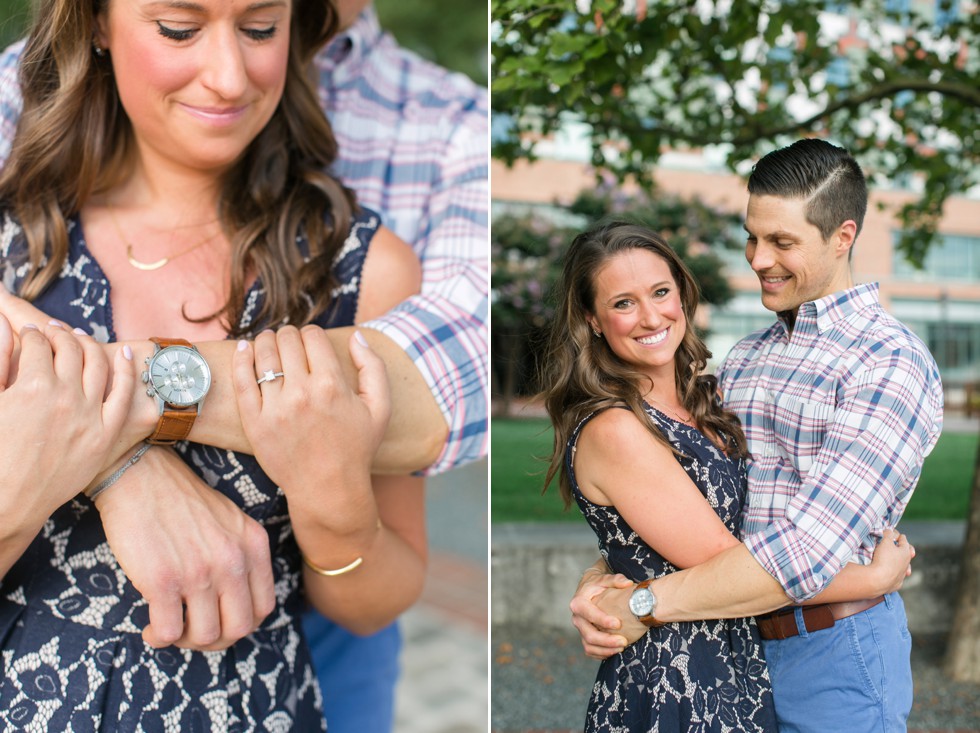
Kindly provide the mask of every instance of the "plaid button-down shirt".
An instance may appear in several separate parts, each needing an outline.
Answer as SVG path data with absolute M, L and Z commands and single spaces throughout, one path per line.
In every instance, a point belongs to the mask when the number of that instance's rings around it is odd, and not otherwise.
M 384 332 L 408 353 L 432 390 L 450 428 L 448 444 L 428 473 L 437 473 L 482 457 L 487 451 L 488 377 L 488 108 L 486 92 L 461 74 L 452 74 L 399 47 L 390 36 L 383 33 L 371 6 L 352 25 L 333 40 L 317 57 L 321 98 L 331 119 L 340 154 L 332 172 L 356 192 L 360 203 L 380 213 L 385 224 L 412 246 L 421 259 L 423 275 L 422 291 L 381 318 L 363 324 Z M 21 105 L 16 65 L 23 45 L 17 42 L 0 57 L 0 160 L 7 157 Z
M 800 306 L 791 336 L 782 320 L 738 342 L 718 371 L 725 403 L 742 421 L 752 456 L 748 470 L 748 489 L 741 534 L 748 549 L 797 602 L 810 598 L 824 588 L 850 559 L 866 565 L 883 530 L 898 523 L 920 476 L 923 461 L 938 440 L 942 424 L 943 392 L 938 369 L 926 347 L 915 335 L 880 307 L 877 284 L 866 284 Z

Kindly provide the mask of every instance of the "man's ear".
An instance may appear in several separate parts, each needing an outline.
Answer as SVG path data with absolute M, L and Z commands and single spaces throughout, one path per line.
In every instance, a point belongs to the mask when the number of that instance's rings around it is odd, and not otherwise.
M 851 220 L 846 220 L 838 228 L 835 234 L 835 238 L 834 245 L 837 256 L 848 256 L 857 236 L 857 225 L 855 221 Z

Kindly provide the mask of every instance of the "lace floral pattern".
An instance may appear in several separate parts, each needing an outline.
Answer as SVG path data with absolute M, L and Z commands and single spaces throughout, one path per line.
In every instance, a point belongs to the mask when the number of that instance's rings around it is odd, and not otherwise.
M 144 644 L 139 633 L 148 620 L 147 604 L 125 576 L 107 543 L 98 512 L 83 496 L 61 507 L 47 522 L 34 542 L 0 584 L 0 729 L 84 733 L 91 731 L 280 732 L 325 730 L 318 687 L 300 625 L 303 603 L 300 590 L 301 566 L 284 497 L 251 456 L 186 442 L 177 445 L 179 455 L 205 482 L 228 497 L 267 529 L 272 550 L 276 608 L 257 631 L 222 652 L 193 652 L 172 647 L 156 650 Z M 69 256 L 59 278 L 35 303 L 44 311 L 105 341 L 114 338 L 108 281 L 87 247 L 78 220 L 71 220 Z M 379 224 L 378 216 L 365 210 L 357 216 L 347 241 L 333 264 L 338 283 L 330 313 L 319 320 L 322 326 L 351 325 L 357 309 L 357 288 L 368 246 Z M 26 248 L 17 223 L 5 216 L 0 227 L 0 278 L 15 293 L 26 272 Z M 240 322 L 249 325 L 262 305 L 262 287 L 254 284 Z
M 697 731 L 716 733 L 776 732 L 769 677 L 755 623 L 749 619 L 672 623 L 648 631 L 640 640 L 601 664 L 590 701 L 585 728 L 587 732 L 622 733 L 667 733 Z M 744 462 L 729 459 L 701 433 L 648 406 L 647 411 L 671 443 L 682 455 L 677 460 L 731 532 L 737 533 L 746 484 Z M 572 461 L 580 430 L 593 415 L 588 416 L 570 437 L 567 465 L 576 502 L 598 538 L 600 552 L 611 569 L 637 581 L 673 573 L 678 569 L 648 546 L 613 507 L 592 504 L 581 493 L 576 482 Z

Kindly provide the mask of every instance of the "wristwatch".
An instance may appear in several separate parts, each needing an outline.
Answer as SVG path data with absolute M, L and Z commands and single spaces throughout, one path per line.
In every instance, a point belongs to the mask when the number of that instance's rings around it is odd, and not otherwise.
M 146 439 L 150 444 L 171 445 L 187 437 L 201 408 L 201 403 L 211 387 L 211 375 L 209 366 L 196 347 L 182 339 L 151 338 L 155 345 L 154 354 L 145 360 L 147 368 L 142 374 L 142 380 L 147 386 L 147 395 L 156 399 L 160 415 L 155 431 Z
M 657 602 L 656 596 L 649 587 L 653 579 L 650 579 L 637 583 L 629 599 L 629 607 L 631 611 L 637 618 L 640 622 L 649 627 L 654 627 L 663 625 L 663 623 L 658 621 L 655 617 Z

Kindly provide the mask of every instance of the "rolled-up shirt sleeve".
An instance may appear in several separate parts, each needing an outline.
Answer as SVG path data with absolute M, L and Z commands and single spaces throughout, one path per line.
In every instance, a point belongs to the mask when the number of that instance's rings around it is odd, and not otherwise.
M 379 318 L 363 324 L 384 333 L 406 351 L 432 391 L 449 427 L 448 440 L 436 462 L 423 473 L 436 474 L 486 456 L 488 444 L 488 284 L 489 280 L 488 171 L 485 115 L 474 114 L 449 137 L 441 162 L 441 176 L 432 193 L 417 250 L 422 252 L 423 281 L 420 295 L 414 296 Z

